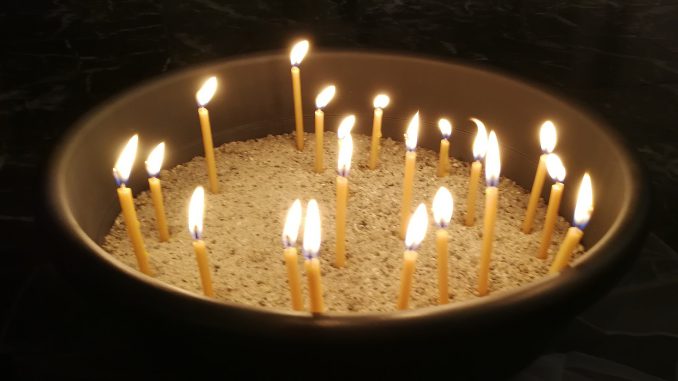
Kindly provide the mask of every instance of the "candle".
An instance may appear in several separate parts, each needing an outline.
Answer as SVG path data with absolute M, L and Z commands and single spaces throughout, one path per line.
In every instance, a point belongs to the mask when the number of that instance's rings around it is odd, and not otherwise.
M 449 237 L 446 229 L 450 222 L 453 211 L 453 199 L 448 189 L 444 187 L 440 187 L 436 193 L 433 200 L 432 207 L 434 222 L 438 228 L 436 235 L 436 243 L 438 274 L 439 304 L 446 304 L 449 300 L 448 277 L 448 243 Z
M 480 296 L 487 295 L 489 287 L 489 277 L 490 261 L 494 237 L 494 230 L 496 218 L 498 202 L 498 187 L 501 168 L 499 148 L 497 138 L 495 132 L 491 131 L 489 137 L 485 171 L 487 187 L 486 188 L 486 196 L 483 234 L 482 251 L 481 251 L 477 291 Z
M 405 242 L 405 250 L 403 258 L 403 266 L 401 275 L 401 279 L 399 295 L 396 307 L 400 310 L 404 310 L 408 308 L 409 300 L 412 284 L 417 254 L 415 250 L 419 247 L 425 236 L 428 225 L 428 218 L 425 205 L 421 203 L 414 212 L 409 222 Z
M 148 181 L 156 218 L 156 224 L 160 241 L 167 241 L 169 238 L 169 233 L 166 218 L 160 180 L 157 177 L 161 169 L 164 156 L 165 145 L 163 141 L 155 147 L 149 155 L 145 163 L 149 177 Z
M 349 131 L 342 137 L 338 157 L 336 187 L 336 244 L 335 248 L 336 256 L 336 265 L 342 268 L 345 264 L 346 258 L 345 235 L 347 207 L 348 185 L 348 175 L 350 170 L 353 147 L 353 141 Z
M 439 161 L 437 171 L 437 176 L 442 177 L 447 176 L 449 171 L 449 138 L 452 132 L 452 126 L 450 122 L 445 118 L 441 118 L 438 122 L 438 126 L 441 131 L 442 137 L 440 144 Z
M 522 231 L 527 234 L 531 232 L 533 225 L 538 203 L 543 187 L 546 171 L 546 161 L 549 154 L 553 152 L 557 142 L 557 134 L 554 124 L 550 121 L 545 121 L 540 128 L 540 143 L 543 154 L 540 157 L 534 180 L 526 213 L 524 222 L 522 226 Z
M 416 161 L 416 149 L 418 137 L 419 125 L 419 114 L 418 110 L 409 123 L 405 137 L 406 149 L 407 147 L 403 186 L 403 195 L 401 207 L 401 238 L 405 236 L 406 226 L 407 228 L 412 195 Z
M 301 151 L 304 147 L 304 137 L 303 118 L 300 76 L 300 65 L 309 49 L 309 42 L 306 40 L 302 40 L 294 45 L 290 52 L 291 70 L 293 93 L 294 108 L 296 132 L 296 141 L 297 149 Z
M 589 174 L 585 172 L 579 190 L 574 215 L 574 226 L 570 227 L 558 251 L 550 268 L 549 273 L 557 273 L 563 270 L 568 264 L 572 253 L 578 246 L 583 236 L 583 230 L 590 220 L 593 209 L 593 194 L 591 180 Z
M 136 256 L 139 270 L 148 275 L 151 275 L 148 259 L 148 253 L 146 252 L 140 228 L 140 224 L 137 217 L 131 189 L 125 186 L 129 178 L 136 154 L 138 143 L 138 135 L 134 135 L 127 143 L 117 160 L 113 169 L 113 174 L 119 187 L 117 191 L 125 225 Z
M 299 199 L 296 199 L 288 210 L 282 236 L 282 240 L 284 249 L 284 258 L 286 265 L 288 276 L 288 284 L 290 292 L 292 308 L 298 311 L 303 309 L 303 300 L 301 290 L 301 283 L 298 265 L 298 260 L 297 249 L 295 247 L 301 220 L 301 203 Z
M 546 161 L 546 165 L 549 175 L 555 182 L 552 186 L 548 205 L 543 228 L 542 238 L 537 257 L 541 259 L 546 259 L 551 242 L 553 233 L 556 223 L 564 186 L 563 182 L 566 174 L 566 170 L 557 154 L 549 154 Z
M 322 173 L 324 169 L 324 149 L 323 145 L 324 125 L 324 114 L 323 110 L 332 99 L 334 97 L 336 89 L 335 86 L 331 85 L 323 89 L 316 98 L 315 125 L 315 132 L 316 144 L 314 168 L 316 173 Z
M 196 256 L 203 292 L 207 297 L 213 297 L 214 293 L 212 285 L 205 241 L 201 240 L 203 227 L 203 219 L 205 199 L 204 189 L 201 185 L 195 188 L 189 204 L 188 223 L 189 231 L 193 239 L 193 246 Z
M 318 257 L 321 241 L 321 223 L 318 205 L 315 199 L 311 199 L 308 203 L 304 225 L 303 242 L 303 254 L 305 258 L 305 267 L 307 275 L 310 301 L 310 311 L 313 313 L 322 313 L 324 310 L 323 292 L 321 279 L 320 264 Z
M 380 142 L 383 112 L 383 109 L 390 103 L 390 98 L 384 94 L 378 94 L 373 101 L 374 110 L 373 123 L 371 145 L 370 155 L 368 167 L 375 170 L 379 163 Z
M 209 103 L 217 89 L 217 81 L 216 77 L 210 77 L 196 93 L 196 99 L 199 105 L 198 112 L 202 135 L 207 169 L 210 188 L 209 188 L 212 193 L 218 193 L 218 183 L 211 128 L 209 113 L 205 106 Z
M 465 223 L 468 227 L 474 225 L 475 219 L 475 214 L 478 185 L 482 168 L 481 161 L 485 156 L 487 148 L 487 133 L 484 123 L 475 118 L 470 118 L 477 125 L 477 133 L 473 145 L 473 151 L 474 161 L 471 166 L 468 195 L 467 196 L 467 210 L 465 218 Z

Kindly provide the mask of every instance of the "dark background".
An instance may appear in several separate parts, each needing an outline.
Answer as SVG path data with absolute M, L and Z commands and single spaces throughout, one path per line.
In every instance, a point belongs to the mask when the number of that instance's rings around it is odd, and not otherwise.
M 247 53 L 286 49 L 297 36 L 309 36 L 316 47 L 395 51 L 457 60 L 468 64 L 495 69 L 532 81 L 589 107 L 610 123 L 627 141 L 649 173 L 653 191 L 652 236 L 629 274 L 609 295 L 579 317 L 553 347 L 522 374 L 520 379 L 647 379 L 676 377 L 678 349 L 678 281 L 678 200 L 678 1 L 645 0 L 497 1 L 379 1 L 373 0 L 241 1 L 197 0 L 173 1 L 56 0 L 46 1 L 5 0 L 0 6 L 0 218 L 2 260 L 0 268 L 0 369 L 18 377 L 70 373 L 84 362 L 85 375 L 101 375 L 100 370 L 124 375 L 124 365 L 90 360 L 91 353 L 113 342 L 125 347 L 127 326 L 112 318 L 110 309 L 82 296 L 77 286 L 64 280 L 50 260 L 53 244 L 42 242 L 43 230 L 39 223 L 42 171 L 50 151 L 70 125 L 89 109 L 140 82 L 196 64 Z

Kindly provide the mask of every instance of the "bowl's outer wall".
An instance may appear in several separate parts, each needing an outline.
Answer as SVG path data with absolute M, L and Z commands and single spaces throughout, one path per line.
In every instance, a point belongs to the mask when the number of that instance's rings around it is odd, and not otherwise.
M 386 108 L 383 127 L 384 135 L 401 141 L 409 118 L 419 109 L 423 121 L 419 146 L 437 150 L 440 135 L 435 124 L 440 117 L 448 117 L 454 125 L 450 154 L 464 160 L 471 160 L 471 145 L 476 129 L 468 119 L 476 116 L 497 132 L 501 144 L 502 174 L 529 189 L 540 152 L 538 136 L 539 125 L 549 118 L 558 126 L 559 140 L 556 150 L 569 170 L 560 215 L 571 216 L 581 175 L 587 170 L 592 176 L 595 200 L 594 216 L 584 236 L 590 252 L 574 268 L 558 277 L 550 277 L 516 291 L 495 294 L 476 301 L 391 314 L 311 317 L 302 314 L 288 313 L 207 300 L 145 276 L 121 263 L 98 247 L 119 211 L 111 169 L 122 146 L 133 133 L 140 133 L 140 148 L 130 183 L 136 193 L 148 187 L 142 160 L 159 141 L 167 142 L 166 169 L 203 153 L 194 93 L 210 74 L 220 79 L 219 89 L 209 105 L 215 144 L 293 131 L 290 66 L 286 55 L 265 55 L 192 69 L 156 80 L 119 97 L 84 118 L 66 139 L 54 158 L 49 193 L 56 223 L 75 246 L 72 258 L 77 258 L 104 282 L 109 282 L 128 304 L 151 306 L 156 312 L 247 336 L 314 339 L 361 340 L 445 337 L 472 338 L 484 333 L 493 337 L 501 332 L 528 341 L 528 337 L 545 340 L 551 330 L 605 289 L 643 237 L 648 203 L 642 174 L 613 134 L 593 118 L 573 106 L 534 87 L 494 73 L 457 65 L 402 56 L 341 52 L 310 54 L 301 67 L 302 89 L 306 131 L 311 131 L 315 96 L 325 84 L 337 84 L 337 95 L 326 110 L 326 129 L 335 130 L 340 118 L 352 112 L 357 115 L 356 133 L 370 134 L 373 96 L 383 91 L 391 97 L 391 104 Z M 510 351 L 510 346 L 497 345 L 495 350 Z M 281 200 L 282 209 L 290 200 Z

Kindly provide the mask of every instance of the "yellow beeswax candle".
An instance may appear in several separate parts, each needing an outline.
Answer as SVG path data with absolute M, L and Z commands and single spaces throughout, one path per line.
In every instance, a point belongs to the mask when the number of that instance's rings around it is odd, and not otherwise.
M 193 239 L 193 246 L 198 266 L 203 292 L 206 296 L 213 297 L 215 292 L 213 291 L 206 246 L 205 242 L 201 239 L 203 231 L 203 220 L 205 200 L 204 189 L 201 185 L 194 190 L 189 203 L 188 222 L 189 231 Z
M 149 155 L 145 163 L 147 171 L 149 175 L 149 185 L 156 218 L 156 224 L 160 241 L 167 241 L 169 238 L 169 232 L 165 212 L 160 180 L 157 177 L 161 169 L 164 156 L 165 145 L 164 142 L 156 146 Z
M 558 251 L 550 268 L 549 273 L 557 273 L 563 270 L 568 264 L 573 251 L 577 248 L 583 236 L 583 230 L 590 220 L 593 209 L 593 193 L 591 181 L 589 174 L 585 172 L 579 190 L 574 215 L 573 227 L 569 228 L 565 238 Z
M 198 109 L 198 113 L 201 129 L 205 154 L 205 157 L 209 182 L 209 188 L 212 193 L 218 193 L 218 183 L 212 135 L 209 113 L 205 106 L 209 103 L 216 91 L 217 85 L 217 81 L 216 77 L 210 77 L 203 85 L 196 94 L 196 98 L 200 107 Z
M 538 258 L 543 259 L 547 257 L 549 246 L 550 248 L 553 233 L 556 223 L 564 186 L 563 182 L 566 174 L 566 170 L 557 154 L 550 154 L 546 164 L 549 174 L 556 183 L 552 185 L 550 196 L 544 223 L 541 241 L 537 256 Z
M 403 266 L 401 274 L 401 278 L 399 292 L 396 307 L 400 310 L 404 310 L 408 308 L 417 254 L 415 250 L 419 247 L 425 236 L 428 225 L 428 218 L 426 209 L 423 203 L 418 206 L 409 222 L 405 242 L 405 251 L 403 257 Z
M 401 238 L 405 238 L 406 229 L 410 213 L 410 209 L 412 200 L 413 184 L 416 166 L 416 152 L 415 152 L 417 144 L 419 127 L 419 112 L 417 112 L 410 121 L 405 138 L 407 151 L 406 156 L 403 186 L 403 195 L 401 207 Z
M 438 123 L 438 126 L 442 134 L 442 138 L 440 144 L 439 160 L 437 170 L 437 177 L 444 177 L 448 175 L 449 171 L 449 138 L 452 132 L 452 126 L 450 122 L 445 118 L 441 118 Z
M 522 227 L 522 231 L 527 234 L 532 231 L 535 216 L 538 203 L 542 190 L 546 173 L 546 161 L 549 154 L 553 152 L 557 142 L 557 134 L 554 124 L 550 121 L 545 121 L 540 128 L 540 143 L 543 154 L 540 157 L 533 184 L 524 221 Z
M 300 70 L 299 66 L 307 53 L 309 48 L 309 43 L 305 39 L 295 44 L 291 50 L 290 55 L 290 59 L 292 66 L 291 71 L 293 92 L 294 112 L 295 116 L 296 140 L 297 149 L 301 151 L 304 147 L 304 135 L 302 102 L 300 76 Z
M 334 96 L 336 90 L 335 86 L 331 85 L 323 89 L 316 98 L 316 105 L 317 109 L 315 112 L 315 136 L 316 140 L 315 149 L 315 154 L 314 169 L 316 173 L 322 173 L 324 170 L 324 114 L 323 110 Z
M 303 252 L 305 259 L 305 266 L 307 277 L 310 302 L 310 311 L 313 313 L 321 313 L 325 311 L 321 277 L 320 264 L 318 256 L 321 240 L 321 223 L 319 209 L 316 200 L 312 199 L 308 203 L 304 225 L 303 244 Z
M 478 184 L 482 167 L 481 161 L 485 156 L 487 149 L 487 134 L 485 126 L 483 122 L 475 118 L 470 119 L 476 124 L 477 132 L 472 149 L 473 151 L 474 161 L 471 166 L 469 182 L 469 187 L 467 197 L 467 206 L 465 220 L 466 226 L 473 226 L 475 222 L 476 204 L 478 189 Z
M 436 243 L 438 274 L 439 304 L 445 304 L 449 302 L 448 271 L 448 244 L 449 236 L 446 229 L 450 222 L 453 211 L 453 199 L 451 193 L 444 187 L 440 187 L 436 193 L 433 200 L 432 207 L 434 222 L 438 229 L 436 233 Z
M 487 295 L 489 288 L 489 279 L 490 263 L 494 238 L 494 233 L 498 204 L 498 186 L 501 168 L 498 143 L 495 133 L 492 130 L 489 137 L 486 161 L 486 179 L 487 183 L 483 233 L 482 240 L 482 247 L 480 259 L 477 291 L 479 296 Z
M 336 180 L 336 190 L 337 194 L 336 205 L 336 265 L 339 267 L 344 267 L 346 260 L 346 248 L 345 235 L 346 223 L 347 205 L 348 181 L 346 177 L 339 175 Z
M 134 135 L 128 141 L 118 158 L 113 169 L 113 174 L 119 187 L 117 192 L 127 232 L 131 242 L 137 259 L 139 270 L 148 275 L 151 275 L 148 259 L 148 255 L 145 248 L 140 228 L 140 224 L 137 218 L 131 189 L 126 186 L 135 158 L 138 145 L 138 135 Z
M 373 123 L 370 154 L 368 166 L 373 170 L 377 167 L 379 163 L 380 141 L 382 134 L 381 130 L 382 126 L 383 109 L 389 104 L 390 98 L 384 94 L 380 94 L 375 97 L 373 102 L 374 110 Z
M 288 284 L 290 291 L 292 308 L 298 311 L 303 309 L 303 300 L 301 290 L 301 283 L 298 266 L 298 259 L 297 251 L 295 247 L 301 220 L 301 203 L 299 199 L 296 199 L 288 211 L 283 231 L 282 238 L 284 250 L 284 255 L 288 276 Z

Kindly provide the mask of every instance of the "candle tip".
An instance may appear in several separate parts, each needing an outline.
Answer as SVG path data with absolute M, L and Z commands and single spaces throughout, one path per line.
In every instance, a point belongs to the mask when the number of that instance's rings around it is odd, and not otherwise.
M 453 212 L 453 208 L 454 204 L 452 196 L 448 189 L 444 187 L 440 187 L 436 193 L 433 200 L 432 205 L 432 210 L 435 224 L 440 228 L 444 228 L 448 226 L 452 216 Z
M 485 171 L 487 186 L 496 187 L 499 183 L 501 168 L 500 153 L 499 149 L 498 140 L 494 131 L 491 131 L 489 135 L 488 146 L 485 161 Z
M 165 143 L 161 141 L 151 152 L 145 162 L 146 167 L 149 177 L 156 177 L 160 172 L 162 165 L 164 157 L 165 147 Z
M 292 66 L 299 66 L 306 55 L 309 49 L 309 44 L 308 40 L 303 40 L 296 43 L 292 48 L 290 52 L 290 59 Z
M 388 95 L 384 94 L 379 94 L 374 98 L 373 103 L 374 108 L 385 109 L 383 108 L 387 107 L 390 102 L 390 99 Z
M 321 243 L 321 222 L 319 208 L 316 199 L 311 199 L 308 204 L 304 223 L 303 242 L 302 253 L 306 259 L 317 258 Z
M 214 95 L 216 91 L 218 84 L 217 78 L 214 76 L 212 76 L 206 80 L 201 87 L 196 93 L 196 99 L 199 105 L 199 106 L 203 107 L 208 104 Z
M 574 225 L 580 229 L 583 230 L 590 220 L 593 210 L 593 195 L 591 178 L 589 174 L 585 173 L 582 179 L 578 194 L 574 215 Z
M 336 92 L 336 88 L 333 84 L 324 88 L 317 96 L 315 101 L 317 109 L 322 109 L 327 106 L 328 103 L 332 100 Z
M 192 195 L 189 204 L 188 223 L 189 231 L 193 239 L 198 240 L 202 237 L 203 225 L 205 199 L 205 194 L 203 186 L 197 186 Z
M 134 134 L 128 141 L 119 156 L 113 168 L 113 174 L 118 185 L 118 186 L 123 185 L 128 181 L 133 165 L 138 147 L 138 134 Z
M 405 135 L 405 140 L 406 146 L 408 151 L 414 151 L 416 148 L 418 140 L 418 136 L 420 123 L 419 111 L 417 111 L 410 121 Z
M 449 120 L 445 118 L 441 118 L 438 122 L 438 126 L 444 139 L 448 139 L 451 136 L 452 132 L 452 125 Z
M 554 181 L 559 182 L 563 182 L 566 176 L 566 170 L 560 158 L 557 154 L 552 153 L 547 156 L 546 163 L 547 170 L 550 176 Z
M 420 203 L 415 211 L 412 215 L 409 221 L 405 239 L 405 244 L 406 250 L 416 250 L 421 244 L 426 234 L 428 226 L 428 217 L 426 208 L 424 203 Z
M 478 161 L 484 158 L 486 154 L 487 150 L 487 131 L 485 126 L 483 122 L 476 118 L 470 118 L 471 121 L 473 121 L 477 128 L 477 133 L 473 143 L 473 152 L 474 160 Z
M 544 154 L 548 154 L 553 152 L 557 143 L 557 134 L 555 126 L 550 120 L 546 120 L 542 125 L 540 129 L 540 145 L 542 150 Z
M 297 238 L 301 222 L 302 212 L 301 201 L 298 199 L 296 199 L 288 210 L 283 230 L 282 239 L 284 248 L 292 247 L 296 245 Z

